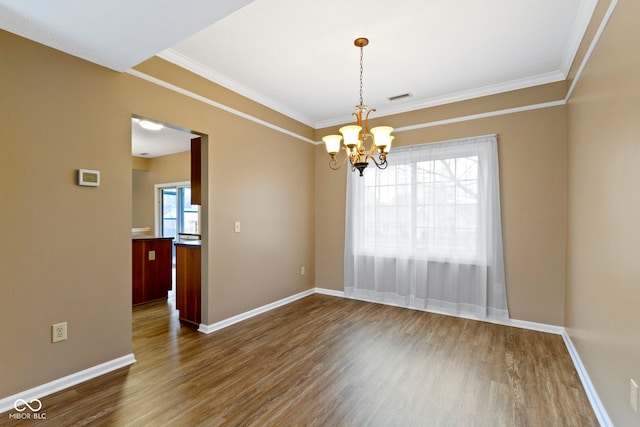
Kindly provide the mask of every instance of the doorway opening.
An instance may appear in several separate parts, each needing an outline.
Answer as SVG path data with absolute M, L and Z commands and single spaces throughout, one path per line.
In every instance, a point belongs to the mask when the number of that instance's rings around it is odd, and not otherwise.
M 176 244 L 189 239 L 198 246 L 198 259 L 206 259 L 208 241 L 206 237 L 207 181 L 207 136 L 197 132 L 133 115 L 132 120 L 132 233 L 135 239 L 171 241 L 168 258 L 170 263 L 171 285 L 164 297 L 151 301 L 149 305 L 165 304 L 167 311 L 167 321 L 173 326 L 180 328 L 183 324 L 178 321 L 176 298 L 177 279 L 176 274 L 177 255 Z M 202 267 L 198 266 L 197 276 L 201 292 L 197 296 L 197 306 L 200 307 L 202 301 L 206 301 L 207 265 L 202 261 Z M 149 256 L 145 253 L 143 257 L 143 262 L 160 260 L 155 254 Z M 146 302 L 135 306 L 133 310 L 144 310 Z M 183 320 L 183 309 L 178 319 Z M 195 178 L 193 170 L 200 171 Z M 133 284 L 137 281 L 134 270 Z M 196 158 L 192 153 L 202 153 Z M 200 310 L 198 310 L 198 323 L 200 318 Z M 148 121 L 156 125 L 148 126 Z M 192 204 L 192 195 L 196 198 Z M 196 200 L 201 195 L 201 201 Z

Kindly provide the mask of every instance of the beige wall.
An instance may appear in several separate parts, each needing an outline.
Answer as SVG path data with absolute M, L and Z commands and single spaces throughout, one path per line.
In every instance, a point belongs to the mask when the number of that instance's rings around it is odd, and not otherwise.
M 0 31 L 0 76 L 0 148 L 0 199 L 13 209 L 1 209 L 0 222 L 5 243 L 0 248 L 0 279 L 3 346 L 0 353 L 3 368 L 0 379 L 0 396 L 5 397 L 131 353 L 131 251 L 132 201 L 131 116 L 137 114 L 209 135 L 205 190 L 209 205 L 204 208 L 208 228 L 205 270 L 209 273 L 205 294 L 208 298 L 203 323 L 208 324 L 313 287 L 314 272 L 313 221 L 314 146 L 292 137 L 170 91 L 127 74 L 117 73 Z M 101 170 L 102 185 L 97 188 L 77 187 L 74 174 L 78 167 Z M 197 93 L 202 89 L 191 84 L 198 79 L 186 72 L 173 69 L 167 79 Z M 68 321 L 68 341 L 50 344 L 51 324 Z M 252 114 L 277 118 L 276 113 L 223 93 L 240 107 L 246 103 Z M 313 130 L 283 118 L 281 123 L 300 133 L 313 136 Z M 233 220 L 242 220 L 242 234 L 233 233 Z M 214 87 L 207 95 L 215 98 L 219 89 Z M 300 276 L 301 265 L 307 266 L 307 276 Z
M 508 302 L 511 318 L 562 326 L 564 317 L 565 219 L 566 142 L 565 131 L 565 107 L 559 106 L 434 127 L 396 133 L 395 145 L 409 145 L 488 134 L 497 134 L 500 169 L 502 217 Z M 324 148 L 319 146 L 316 150 L 316 286 L 337 290 L 343 290 L 343 260 L 345 208 L 345 170 L 333 171 L 328 168 L 328 156 Z M 393 162 L 393 150 L 388 159 Z
M 155 196 L 155 185 L 160 184 L 190 181 L 190 151 L 175 154 L 146 159 L 146 171 L 133 169 L 132 174 L 132 210 L 133 214 L 132 223 L 132 227 L 140 228 L 145 227 L 149 227 L 153 235 L 155 231 L 155 208 L 154 204 Z
M 148 87 L 153 97 L 160 93 L 167 92 L 166 104 L 153 103 L 145 106 L 138 114 L 208 135 L 208 210 L 208 231 L 203 229 L 203 239 L 209 239 L 208 267 L 209 271 L 208 304 L 202 311 L 208 314 L 202 323 L 210 324 L 311 288 L 314 284 L 314 145 L 264 126 L 145 83 L 141 83 L 142 87 Z M 246 112 L 261 120 L 274 119 L 273 112 L 250 101 L 227 99 L 229 92 L 215 85 L 205 85 L 202 79 L 178 67 L 155 58 L 135 68 L 152 76 L 203 96 L 220 97 L 236 108 L 246 108 Z M 286 119 L 272 120 L 305 138 L 313 138 L 314 130 Z M 241 221 L 241 233 L 234 233 L 234 221 Z M 134 93 L 135 100 L 146 99 L 144 93 Z M 299 269 L 306 266 L 306 275 L 302 276 Z
M 0 221 L 4 243 L 0 247 L 0 271 L 2 330 L 0 396 L 4 397 L 127 354 L 131 353 L 131 257 L 130 253 L 131 197 L 130 114 L 119 95 L 126 89 L 127 77 L 0 31 L 0 76 L 0 147 L 0 197 L 3 207 L 0 211 Z M 101 171 L 101 187 L 81 187 L 76 185 L 75 173 L 80 167 Z M 68 341 L 51 344 L 51 324 L 68 321 Z
M 149 169 L 149 163 L 151 159 L 136 156 L 132 156 L 132 169 L 135 170 L 144 171 L 148 171 Z
M 125 74 L 116 73 L 0 31 L 0 94 L 0 201 L 16 209 L 0 209 L 0 225 L 5 242 L 0 248 L 0 279 L 3 346 L 0 351 L 1 374 L 0 396 L 7 396 L 131 353 L 131 290 L 130 229 L 132 224 L 131 115 L 136 114 L 207 134 L 205 162 L 206 284 L 203 323 L 210 324 L 315 286 L 342 290 L 344 226 L 345 170 L 330 171 L 324 149 Z M 504 115 L 397 133 L 398 144 L 415 144 L 493 133 L 498 133 L 508 300 L 512 318 L 567 326 L 603 402 L 617 425 L 632 425 L 639 421 L 628 405 L 629 377 L 640 379 L 637 309 L 640 305 L 639 266 L 636 258 L 640 235 L 635 223 L 640 207 L 638 192 L 639 77 L 639 4 L 631 0 L 622 0 L 568 105 Z M 154 57 L 136 68 L 142 72 L 280 126 L 305 138 L 318 139 L 330 130 L 314 130 Z M 559 83 L 378 119 L 399 127 L 563 99 L 567 84 Z M 78 168 L 98 169 L 103 175 L 99 188 L 77 187 L 74 176 Z M 69 322 L 69 341 L 50 344 L 50 324 L 63 321 Z M 242 221 L 242 233 L 233 233 L 233 221 Z M 596 15 L 603 16 L 606 2 L 599 2 Z M 595 35 L 596 21 L 587 33 Z M 588 38 L 579 51 L 586 53 Z M 308 275 L 299 275 L 304 264 Z
M 566 313 L 565 322 L 572 340 L 609 415 L 616 426 L 640 425 L 640 415 L 633 413 L 629 401 L 629 378 L 640 380 L 640 263 L 638 257 L 640 246 L 640 186 L 640 56 L 637 51 L 640 44 L 640 3 L 634 0 L 621 0 L 618 5 L 577 86 L 568 106 L 568 227 Z
M 214 227 L 211 231 L 216 240 L 212 256 L 212 275 L 215 286 L 209 299 L 210 322 L 222 320 L 239 313 L 314 287 L 314 247 L 313 243 L 314 203 L 313 183 L 314 173 L 314 145 L 290 138 L 284 138 L 253 123 L 244 124 L 241 129 L 233 130 L 234 123 L 229 120 L 218 128 L 226 133 L 238 132 L 241 143 L 229 143 L 224 139 L 218 140 L 210 159 L 226 159 L 209 168 L 210 182 L 213 187 L 211 208 Z M 241 221 L 241 233 L 234 233 L 234 221 Z M 306 276 L 300 274 L 301 266 L 306 266 Z

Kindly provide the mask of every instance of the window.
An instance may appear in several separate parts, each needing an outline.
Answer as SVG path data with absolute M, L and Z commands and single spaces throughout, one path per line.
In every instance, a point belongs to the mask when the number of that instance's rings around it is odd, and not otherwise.
M 458 258 L 465 258 L 471 261 L 477 258 L 478 228 L 478 155 L 470 155 L 463 157 L 411 161 L 407 163 L 390 165 L 384 173 L 368 173 L 364 175 L 362 206 L 362 221 L 365 231 L 357 243 L 356 252 L 369 253 L 375 250 L 386 251 L 390 254 L 404 254 L 417 252 L 433 258 L 446 259 L 448 253 L 455 252 Z
M 508 318 L 502 249 L 497 140 L 494 135 L 446 142 L 395 148 L 388 157 L 389 165 L 385 170 L 366 168 L 363 178 L 354 173 L 348 176 L 345 248 L 345 292 L 347 296 L 421 309 L 476 316 L 480 318 L 493 317 Z
M 199 206 L 191 204 L 191 188 L 188 182 L 184 183 L 164 184 L 155 185 L 159 195 L 159 204 L 160 234 L 165 237 L 171 237 L 178 238 L 178 233 L 189 233 L 196 234 L 200 233 L 199 220 Z
M 179 232 L 184 233 L 200 234 L 199 223 L 199 206 L 191 204 L 191 187 L 179 187 L 180 197 L 182 208 L 179 213 L 181 219 Z

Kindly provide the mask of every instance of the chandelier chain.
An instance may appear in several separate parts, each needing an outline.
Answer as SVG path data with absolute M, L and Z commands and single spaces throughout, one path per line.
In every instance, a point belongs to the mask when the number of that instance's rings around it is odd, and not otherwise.
M 360 105 L 364 105 L 363 100 L 363 48 L 361 45 L 360 50 L 360 100 Z

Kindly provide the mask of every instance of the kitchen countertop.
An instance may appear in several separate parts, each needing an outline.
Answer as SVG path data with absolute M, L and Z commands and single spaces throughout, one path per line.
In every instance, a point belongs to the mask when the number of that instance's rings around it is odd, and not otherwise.
M 179 246 L 200 247 L 201 245 L 201 240 L 192 240 L 187 239 L 183 240 L 179 240 L 175 242 L 174 241 L 174 245 Z

